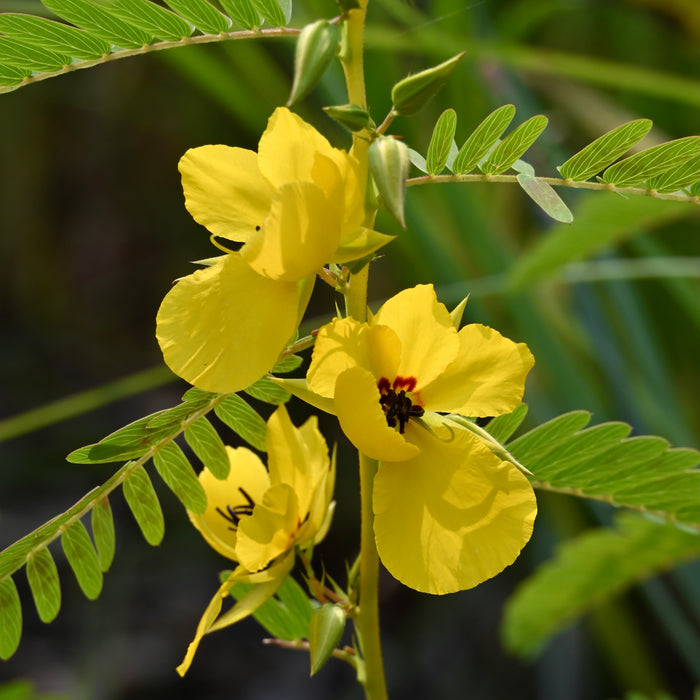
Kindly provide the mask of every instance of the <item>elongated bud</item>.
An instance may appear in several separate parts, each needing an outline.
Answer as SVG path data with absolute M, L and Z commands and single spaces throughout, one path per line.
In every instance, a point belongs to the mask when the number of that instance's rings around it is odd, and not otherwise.
M 340 32 L 337 26 L 325 20 L 319 20 L 303 28 L 297 40 L 295 58 L 295 70 L 293 83 L 290 96 L 287 102 L 287 107 L 301 99 L 310 92 L 325 71 L 336 52 L 340 41 Z
M 403 115 L 413 114 L 426 104 L 435 95 L 448 79 L 465 53 L 463 52 L 454 57 L 434 67 L 407 77 L 395 84 L 391 93 L 394 111 L 398 114 Z
M 385 205 L 392 215 L 396 218 L 403 228 L 405 228 L 404 208 L 406 184 L 410 163 L 408 147 L 402 142 L 390 136 L 383 136 L 373 141 L 370 146 L 368 155 L 370 170 Z
M 326 663 L 341 640 L 346 620 L 346 615 L 343 609 L 333 604 L 324 604 L 314 612 L 309 625 L 308 637 L 309 641 L 311 669 L 310 675 L 313 676 Z
M 323 107 L 323 110 L 333 119 L 351 131 L 355 132 L 363 129 L 374 130 L 376 127 L 367 110 L 353 104 L 340 105 Z

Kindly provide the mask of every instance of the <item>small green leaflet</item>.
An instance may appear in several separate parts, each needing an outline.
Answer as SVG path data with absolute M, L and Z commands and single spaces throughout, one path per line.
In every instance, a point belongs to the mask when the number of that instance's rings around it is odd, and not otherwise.
M 109 53 L 111 48 L 109 43 L 89 34 L 83 30 L 61 23 L 42 18 L 29 15 L 8 13 L 0 13 L 0 31 L 7 36 L 21 40 L 28 44 L 40 46 L 65 55 L 84 60 L 97 59 Z
M 529 197 L 549 216 L 558 222 L 567 224 L 572 222 L 574 217 L 572 213 L 553 188 L 547 183 L 533 176 L 521 173 L 517 177 L 517 181 Z
M 124 480 L 123 489 L 125 499 L 131 510 L 147 542 L 154 546 L 161 543 L 164 533 L 164 520 L 161 507 L 149 476 L 143 467 L 139 466 Z
M 19 644 L 22 628 L 22 615 L 19 597 L 16 587 L 12 578 L 8 577 L 0 582 L 0 659 L 7 660 L 14 654 Z
M 483 173 L 493 175 L 501 173 L 509 169 L 531 146 L 547 126 L 548 118 L 542 115 L 535 115 L 520 125 L 504 138 L 491 152 L 483 163 L 479 166 Z
M 426 159 L 427 172 L 432 175 L 437 175 L 445 168 L 450 152 L 456 129 L 457 118 L 455 110 L 450 108 L 444 111 L 440 116 L 434 128 L 428 149 Z
M 42 0 L 43 4 L 57 15 L 75 25 L 84 29 L 110 43 L 125 49 L 136 49 L 153 42 L 153 36 L 142 31 L 116 18 L 94 0 Z
M 59 54 L 51 50 L 30 45 L 8 37 L 0 36 L 0 63 L 28 69 L 39 72 L 50 72 L 58 70 L 71 63 L 71 59 L 67 56 Z
M 207 499 L 206 494 L 188 460 L 178 445 L 174 442 L 169 442 L 161 447 L 153 456 L 153 461 L 158 472 L 168 486 L 188 510 L 194 513 L 203 513 L 207 505 Z
M 91 525 L 101 571 L 106 572 L 109 568 L 113 560 L 115 551 L 115 528 L 110 504 L 107 496 L 106 496 L 97 501 L 91 512 Z
M 661 193 L 675 192 L 700 181 L 700 159 L 694 158 L 689 160 L 678 168 L 667 171 L 650 179 L 647 183 L 647 187 Z
M 265 421 L 238 395 L 232 394 L 214 408 L 215 413 L 223 422 L 255 448 L 261 451 L 266 451 L 266 433 L 267 427 Z
M 166 0 L 166 4 L 177 13 L 193 24 L 203 33 L 217 34 L 230 31 L 231 23 L 230 19 L 221 13 L 209 3 L 204 0 Z
M 28 77 L 31 75 L 31 71 L 27 69 L 12 66 L 0 63 L 0 87 L 10 87 L 22 82 L 23 79 Z
M 223 480 L 228 476 L 230 469 L 230 463 L 225 446 L 218 434 L 207 418 L 203 416 L 185 429 L 184 434 L 186 441 L 203 464 L 218 479 Z
M 563 177 L 571 180 L 584 181 L 602 170 L 611 164 L 645 136 L 652 126 L 652 121 L 648 119 L 638 119 L 624 124 L 608 132 L 591 143 L 557 168 Z
M 28 559 L 26 569 L 27 576 L 37 611 L 42 622 L 49 623 L 55 618 L 59 611 L 61 603 L 61 593 L 57 569 L 53 558 L 48 548 L 39 550 Z
M 288 355 L 277 363 L 272 370 L 272 374 L 285 374 L 293 371 L 299 367 L 303 363 L 303 358 L 298 355 Z
M 700 161 L 700 136 L 690 136 L 661 144 L 636 154 L 608 168 L 602 175 L 602 181 L 621 187 L 638 185 L 656 176 L 684 165 L 689 160 Z
M 276 0 L 252 0 L 255 7 L 265 20 L 273 27 L 281 27 L 285 25 L 287 21 L 285 14 Z
M 526 417 L 528 410 L 527 404 L 522 403 L 510 413 L 495 417 L 488 423 L 485 429 L 499 442 L 505 443 L 517 429 Z
M 115 16 L 145 32 L 165 41 L 175 41 L 183 39 L 191 35 L 195 27 L 178 16 L 162 7 L 146 0 L 104 0 L 104 7 Z
M 292 395 L 267 377 L 263 377 L 245 390 L 248 395 L 262 402 L 278 405 L 286 403 Z
M 511 104 L 507 104 L 497 109 L 484 119 L 468 138 L 460 150 L 452 166 L 453 172 L 457 174 L 465 174 L 471 172 L 494 145 L 511 122 L 517 109 Z
M 220 0 L 220 3 L 225 12 L 239 25 L 245 29 L 252 30 L 260 27 L 262 23 L 262 18 L 254 6 L 252 0 Z
M 65 530 L 61 538 L 61 543 L 67 559 L 83 592 L 89 599 L 94 600 L 99 596 L 102 586 L 102 574 L 94 547 L 85 526 L 78 520 Z
M 627 514 L 618 518 L 616 529 L 601 528 L 586 533 L 563 545 L 553 560 L 546 563 L 516 591 L 506 605 L 503 632 L 505 643 L 510 650 L 522 656 L 534 656 L 548 639 L 566 625 L 598 604 L 636 583 L 657 573 L 666 570 L 691 557 L 700 555 L 700 536 L 687 533 L 669 524 L 661 525 L 641 517 Z

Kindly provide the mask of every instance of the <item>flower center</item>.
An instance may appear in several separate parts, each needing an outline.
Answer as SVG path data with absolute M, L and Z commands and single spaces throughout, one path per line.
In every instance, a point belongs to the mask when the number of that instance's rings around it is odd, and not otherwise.
M 417 403 L 414 404 L 411 398 L 411 393 L 415 390 L 416 382 L 416 377 L 405 377 L 397 376 L 391 385 L 387 378 L 383 377 L 378 381 L 377 385 L 380 391 L 380 404 L 384 411 L 388 425 L 395 428 L 398 424 L 400 434 L 404 433 L 406 424 L 411 417 L 418 418 L 424 414 L 424 408 Z
M 241 517 L 251 515 L 254 509 L 255 503 L 249 494 L 241 487 L 238 488 L 240 492 L 246 500 L 246 504 L 239 505 L 235 506 L 227 505 L 225 513 L 221 508 L 216 507 L 216 510 L 221 516 L 233 525 L 227 529 L 236 531 Z

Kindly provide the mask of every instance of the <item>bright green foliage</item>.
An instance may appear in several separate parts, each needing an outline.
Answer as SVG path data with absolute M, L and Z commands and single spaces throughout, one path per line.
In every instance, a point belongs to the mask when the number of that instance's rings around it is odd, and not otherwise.
M 167 0 L 166 4 L 172 9 L 194 25 L 203 33 L 207 33 L 216 34 L 229 31 L 231 24 L 230 19 L 221 13 L 205 0 Z
M 311 677 L 326 663 L 341 640 L 346 622 L 346 614 L 342 608 L 333 604 L 324 604 L 314 612 L 309 627 L 308 635 L 310 650 Z
M 558 168 L 563 177 L 574 180 L 586 180 L 611 164 L 627 151 L 633 145 L 643 138 L 652 126 L 652 121 L 647 119 L 638 119 L 624 124 L 610 131 L 597 139 L 573 156 Z
M 17 649 L 21 637 L 22 621 L 22 615 L 19 597 L 15 584 L 10 576 L 0 582 L 0 659 L 5 660 L 11 657 Z
M 297 40 L 294 67 L 294 79 L 287 105 L 292 105 L 307 95 L 314 87 L 330 64 L 337 51 L 340 40 L 340 31 L 336 25 L 324 20 L 319 20 L 304 27 Z
M 301 587 L 292 577 L 288 576 L 278 590 L 275 596 L 267 601 L 253 613 L 253 617 L 261 624 L 270 635 L 276 638 L 291 641 L 303 639 L 307 636 L 310 623 L 314 609 L 312 602 Z M 234 598 L 240 600 L 250 588 L 250 584 L 236 584 L 231 591 Z
M 266 451 L 266 436 L 267 428 L 264 420 L 238 395 L 232 394 L 225 399 L 215 407 L 215 413 L 222 421 L 255 448 L 261 451 Z
M 288 355 L 278 362 L 274 367 L 271 374 L 283 374 L 291 372 L 298 368 L 303 363 L 303 358 L 297 355 Z
M 109 569 L 114 557 L 116 543 L 114 522 L 108 497 L 106 495 L 96 503 L 91 512 L 91 518 L 92 532 L 95 545 L 101 570 L 105 572 Z
M 21 68 L 4 64 L 0 64 L 0 87 L 7 87 L 15 85 L 31 75 L 31 70 L 26 68 Z
M 28 559 L 26 569 L 27 576 L 39 617 L 45 624 L 50 622 L 57 616 L 61 603 L 61 593 L 57 569 L 53 558 L 48 548 L 39 550 Z
M 536 654 L 547 640 L 564 626 L 596 605 L 636 583 L 690 558 L 700 556 L 700 535 L 684 532 L 671 525 L 660 525 L 643 518 L 629 514 L 618 518 L 617 529 L 597 529 L 563 545 L 554 559 L 540 567 L 537 573 L 522 585 L 506 605 L 503 632 L 505 643 L 512 652 L 528 656 Z
M 162 540 L 164 533 L 164 520 L 161 507 L 149 476 L 143 467 L 137 466 L 129 475 L 123 484 L 124 497 L 132 512 L 147 542 L 154 546 L 158 545 Z
M 265 20 L 273 27 L 281 27 L 285 25 L 287 20 L 285 14 L 276 0 L 253 0 L 253 4 Z
M 68 25 L 43 18 L 24 14 L 2 13 L 0 17 L 0 31 L 7 36 L 21 41 L 29 45 L 42 47 L 74 58 L 87 60 L 99 58 L 104 55 L 109 53 L 111 48 L 109 43 L 84 31 Z
M 464 143 L 453 164 L 453 171 L 457 174 L 465 174 L 471 172 L 499 139 L 514 117 L 516 110 L 515 105 L 510 104 L 501 106 L 484 119 Z
M 687 162 L 676 169 L 668 171 L 659 175 L 652 177 L 647 184 L 650 189 L 663 193 L 676 191 L 685 188 L 694 183 L 700 182 L 700 158 L 691 158 Z
M 228 475 L 230 468 L 230 464 L 224 444 L 216 431 L 207 418 L 203 416 L 196 421 L 188 425 L 184 432 L 185 439 L 194 452 L 201 461 L 212 473 L 218 479 L 225 479 Z
M 440 116 L 434 128 L 427 153 L 426 162 L 427 172 L 432 175 L 437 175 L 442 171 L 447 163 L 456 130 L 457 117 L 454 109 L 447 109 Z
M 262 402 L 278 405 L 285 403 L 290 399 L 291 394 L 277 385 L 267 377 L 263 377 L 245 390 L 248 395 Z
M 40 72 L 49 72 L 59 70 L 70 63 L 70 58 L 64 55 L 59 54 L 51 50 L 30 45 L 26 45 L 21 42 L 11 38 L 0 37 L 0 62 L 12 66 L 16 66 Z
M 641 184 L 656 176 L 673 170 L 684 165 L 689 161 L 693 161 L 697 165 L 700 160 L 700 136 L 688 136 L 650 148 L 634 155 L 608 168 L 602 175 L 602 181 L 621 187 L 631 186 Z
M 521 174 L 517 175 L 517 180 L 521 187 L 546 214 L 558 222 L 567 224 L 572 222 L 574 218 L 572 213 L 553 188 L 547 183 L 531 175 Z
M 186 508 L 194 513 L 201 513 L 206 509 L 207 501 L 205 492 L 185 455 L 175 442 L 168 442 L 154 453 L 153 461 L 159 474 L 173 492 Z
M 112 14 L 128 23 L 161 40 L 168 41 L 176 41 L 190 36 L 194 30 L 194 26 L 180 17 L 160 6 L 146 0 L 108 0 L 103 4 Z
M 498 441 L 505 444 L 511 436 L 521 424 L 527 415 L 528 409 L 527 405 L 523 403 L 510 413 L 493 418 L 487 425 L 486 430 Z
M 102 588 L 102 574 L 94 547 L 86 528 L 81 521 L 76 521 L 62 533 L 61 541 L 64 552 L 69 563 L 84 594 L 91 600 L 98 598 Z
M 544 115 L 536 115 L 526 121 L 515 129 L 498 144 L 488 156 L 485 162 L 480 165 L 480 169 L 486 174 L 498 174 L 507 170 L 522 156 L 535 141 L 546 127 L 548 120 Z
M 253 4 L 252 0 L 220 0 L 220 3 L 225 12 L 239 25 L 245 29 L 253 30 L 260 27 L 262 23 L 262 18 Z

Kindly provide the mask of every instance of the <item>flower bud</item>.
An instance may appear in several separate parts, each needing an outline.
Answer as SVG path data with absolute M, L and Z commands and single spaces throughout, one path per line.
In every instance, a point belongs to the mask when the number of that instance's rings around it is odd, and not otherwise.
M 367 110 L 353 104 L 340 105 L 323 107 L 323 110 L 333 119 L 351 131 L 355 132 L 364 129 L 372 130 L 376 127 Z
M 346 620 L 346 615 L 343 609 L 333 604 L 324 604 L 314 612 L 309 625 L 308 637 L 310 650 L 311 672 L 312 677 L 326 663 L 341 640 Z
M 370 169 L 378 190 L 387 208 L 400 224 L 405 229 L 404 207 L 406 183 L 410 163 L 408 147 L 402 142 L 390 136 L 383 136 L 373 141 L 368 153 Z

